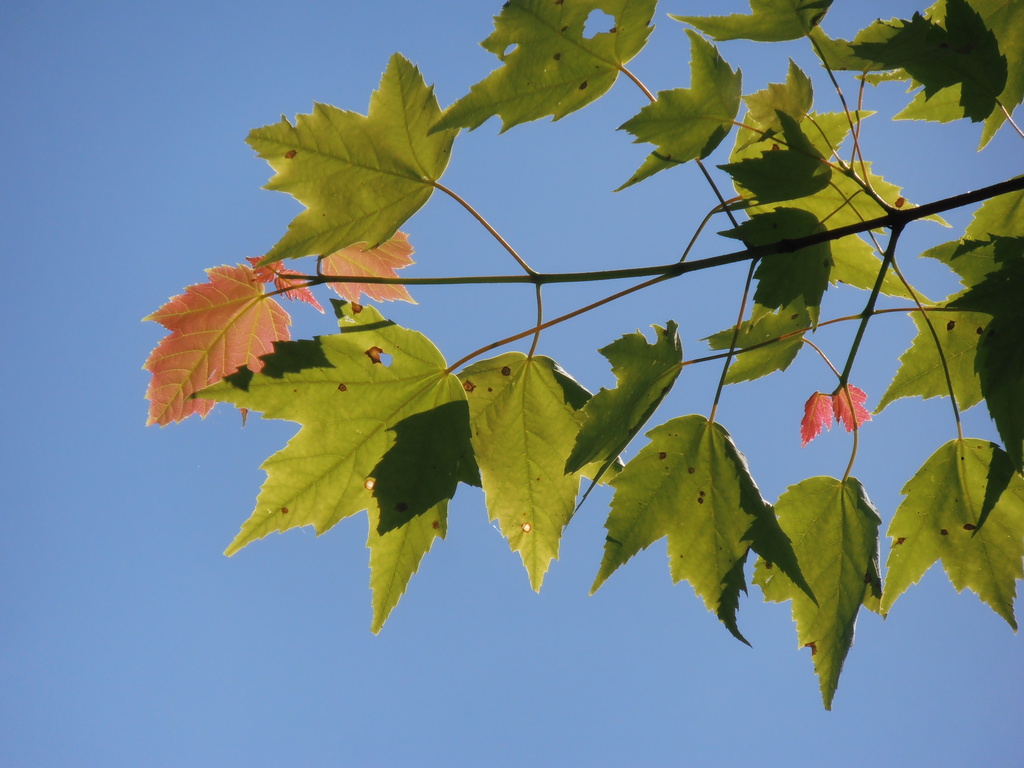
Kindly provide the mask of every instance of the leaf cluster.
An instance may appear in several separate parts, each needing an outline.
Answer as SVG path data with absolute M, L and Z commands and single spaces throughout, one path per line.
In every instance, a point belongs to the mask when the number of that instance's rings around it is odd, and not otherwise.
M 900 118 L 979 121 L 983 146 L 1022 100 L 1022 1 L 946 0 L 908 20 L 875 21 L 849 41 L 830 38 L 822 28 L 830 0 L 751 0 L 750 14 L 671 17 L 689 26 L 690 83 L 652 94 L 625 66 L 641 52 L 653 29 L 656 0 L 509 0 L 482 44 L 500 65 L 444 110 L 417 68 L 398 53 L 392 56 L 365 115 L 317 103 L 312 113 L 251 131 L 247 142 L 275 171 L 266 188 L 290 193 L 305 206 L 278 242 L 253 263 L 209 269 L 209 282 L 191 287 L 149 317 L 170 330 L 149 358 L 151 422 L 165 424 L 223 403 L 300 425 L 286 446 L 263 463 L 267 478 L 228 555 L 271 533 L 311 525 L 320 535 L 344 519 L 367 511 L 374 631 L 379 631 L 437 538 L 446 536 L 448 506 L 461 484 L 482 487 L 488 515 L 521 558 L 532 588 L 540 590 L 574 514 L 598 482 L 613 490 L 594 591 L 637 553 L 665 539 L 671 579 L 688 582 L 708 609 L 743 643 L 737 612 L 750 574 L 769 602 L 790 602 L 799 646 L 809 648 L 824 704 L 830 708 L 861 607 L 886 615 L 901 594 L 939 560 L 958 591 L 968 587 L 1016 630 L 1013 606 L 1024 553 L 1024 183 L 1019 175 L 991 189 L 915 207 L 862 156 L 861 139 L 871 112 L 849 108 L 836 76 L 845 69 L 863 84 L 899 80 L 919 91 Z M 650 102 L 620 126 L 651 153 L 620 190 L 684 166 L 699 166 L 718 202 L 708 216 L 728 221 L 722 234 L 743 249 L 725 256 L 626 271 L 651 278 L 560 318 L 545 318 L 542 294 L 547 283 L 624 277 L 624 271 L 556 276 L 535 271 L 475 209 L 441 182 L 458 132 L 499 117 L 502 131 L 546 116 L 557 120 L 599 99 L 621 76 L 640 87 Z M 397 270 L 412 264 L 410 239 L 399 230 L 437 191 L 457 201 L 507 250 L 524 274 L 488 280 L 531 284 L 539 316 L 535 326 L 448 363 L 432 341 L 359 301 L 413 300 Z M 850 376 L 880 295 L 898 298 L 918 329 L 874 415 L 902 397 L 949 398 L 955 437 L 937 450 L 903 488 L 904 501 L 891 517 L 885 574 L 880 564 L 880 514 L 853 473 L 860 429 L 872 418 Z M 750 264 L 739 321 L 706 337 L 709 355 L 685 360 L 676 320 L 622 336 L 601 349 L 617 384 L 592 394 L 539 348 L 546 328 L 665 280 L 737 260 Z M 851 460 L 832 477 L 813 477 L 790 486 L 774 504 L 762 497 L 742 452 L 715 416 L 726 386 L 785 371 L 804 349 L 816 354 L 835 389 L 812 387 L 801 431 L 806 445 L 837 418 L 852 435 Z M 982 201 L 963 237 L 925 252 L 959 276 L 963 289 L 941 301 L 929 301 L 906 280 L 897 260 L 901 232 L 915 221 Z M 785 80 L 744 96 L 741 75 L 711 41 L 773 42 L 797 39 L 817 54 L 834 88 L 832 109 L 817 112 L 812 78 L 790 60 Z M 684 368 L 699 361 L 722 366 L 711 414 L 679 414 L 648 427 Z M 337 332 L 292 342 L 278 295 L 318 305 L 310 290 L 327 283 L 345 299 L 332 301 Z M 843 364 L 834 366 L 814 338 L 820 327 L 842 321 L 856 328 Z M 959 412 L 983 402 L 996 424 L 1003 446 L 963 436 Z M 865 309 L 853 317 L 823 319 L 828 291 L 860 291 Z M 612 29 L 587 36 L 587 20 L 597 10 L 615 18 Z M 522 339 L 533 339 L 528 351 L 489 352 Z M 309 256 L 316 264 L 304 274 L 283 265 Z M 647 441 L 623 464 L 624 451 L 643 431 Z M 711 170 L 703 163 L 721 148 L 727 155 Z

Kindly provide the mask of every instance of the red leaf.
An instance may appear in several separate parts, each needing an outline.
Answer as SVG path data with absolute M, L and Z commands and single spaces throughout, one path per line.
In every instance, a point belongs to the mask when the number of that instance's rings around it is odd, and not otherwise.
M 833 407 L 837 420 L 843 424 L 848 433 L 865 422 L 871 420 L 871 414 L 862 406 L 867 397 L 866 393 L 854 386 L 848 384 L 849 400 L 844 392 L 840 390 L 833 394 L 832 399 Z M 853 411 L 851 414 L 850 405 L 852 400 Z
M 823 428 L 831 429 L 833 418 L 833 405 L 830 396 L 815 391 L 805 404 L 804 416 L 801 422 L 801 429 L 802 447 L 818 436 Z
M 286 275 L 302 275 L 298 271 L 284 268 L 281 260 L 264 266 L 258 266 L 261 257 L 247 257 L 247 261 L 252 265 L 256 279 L 263 284 L 273 280 L 277 290 L 284 291 L 283 295 L 290 300 L 298 300 L 310 304 L 322 313 L 323 309 L 308 287 L 297 284 L 303 281 L 289 279 Z
M 330 276 L 354 276 L 397 277 L 397 270 L 414 263 L 411 257 L 413 250 L 405 233 L 399 232 L 390 239 L 376 248 L 366 249 L 362 243 L 349 246 L 323 258 L 321 262 L 321 273 Z M 379 301 L 401 300 L 415 303 L 404 286 L 398 285 L 355 283 L 331 283 L 332 287 L 341 297 L 358 304 L 362 293 L 374 300 Z
M 272 351 L 274 341 L 289 339 L 290 316 L 278 303 L 264 293 L 262 282 L 247 265 L 217 267 L 207 270 L 209 282 L 188 287 L 184 294 L 174 297 L 158 310 L 144 319 L 158 322 L 171 331 L 153 351 L 143 367 L 153 374 L 146 396 L 150 401 L 148 424 L 166 425 L 195 413 L 205 417 L 214 405 L 213 401 L 189 397 L 195 392 L 244 366 L 259 371 L 262 366 L 259 356 Z

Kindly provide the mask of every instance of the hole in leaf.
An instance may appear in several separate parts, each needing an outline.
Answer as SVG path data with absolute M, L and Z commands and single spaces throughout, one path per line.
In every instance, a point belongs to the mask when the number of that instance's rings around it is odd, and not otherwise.
M 817 654 L 816 642 L 813 641 L 808 643 L 803 647 L 807 647 L 811 649 L 811 655 L 813 656 Z
M 615 22 L 614 17 L 595 8 L 588 16 L 584 25 L 584 38 L 591 39 L 600 33 L 614 28 Z
M 499 58 L 503 60 L 516 50 L 519 44 L 513 43 L 509 44 Z
M 391 356 L 379 347 L 373 346 L 364 352 L 373 364 L 382 364 L 386 367 L 390 365 L 391 360 Z
M 375 486 L 375 480 L 372 478 L 367 478 L 364 484 L 364 488 L 369 491 L 373 490 Z
M 524 533 L 529 533 L 532 529 L 532 525 L 528 522 L 526 522 L 521 525 L 521 528 Z

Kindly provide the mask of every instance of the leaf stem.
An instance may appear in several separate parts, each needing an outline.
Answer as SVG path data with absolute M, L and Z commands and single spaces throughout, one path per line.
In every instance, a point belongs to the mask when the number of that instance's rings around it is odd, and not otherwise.
M 466 210 L 489 232 L 526 272 L 531 277 L 538 275 L 516 251 L 479 212 L 459 195 L 437 181 L 432 181 L 433 187 L 446 194 L 461 205 Z
M 740 306 L 739 315 L 733 329 L 733 333 L 717 387 L 708 421 L 714 423 L 719 403 L 726 381 L 727 374 L 736 350 L 736 345 L 746 309 L 749 293 L 758 260 L 753 260 L 750 264 L 744 286 L 743 294 Z

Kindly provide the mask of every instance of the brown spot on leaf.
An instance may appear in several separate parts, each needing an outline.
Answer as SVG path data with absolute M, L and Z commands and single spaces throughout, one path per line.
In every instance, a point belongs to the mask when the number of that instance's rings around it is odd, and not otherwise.
M 703 504 L 704 502 L 704 500 L 702 496 L 701 496 L 697 498 L 697 503 L 699 504 Z
M 360 304 L 352 301 L 351 306 L 353 314 L 360 314 L 364 307 Z
M 462 385 L 466 392 L 472 392 L 477 386 L 470 380 L 465 380 Z
M 364 352 L 373 364 L 382 364 L 381 355 L 384 351 L 376 346 L 373 346 Z
M 586 89 L 588 85 L 588 81 L 583 81 L 580 85 L 578 89 L 582 90 Z
M 440 525 L 439 521 L 435 519 L 432 523 L 432 528 L 436 530 L 439 529 Z
M 773 563 L 770 561 L 765 561 L 764 566 L 765 568 L 769 570 L 773 568 Z
M 401 512 L 405 512 L 408 508 L 407 503 L 403 502 L 398 502 L 395 506 L 396 511 Z
M 565 26 L 561 27 L 561 32 L 565 32 L 568 28 L 568 25 L 563 25 Z
M 905 205 L 906 201 L 904 197 L 900 196 L 895 200 L 894 205 L 897 208 L 901 208 Z
M 664 460 L 667 456 L 666 452 L 662 451 L 663 452 L 659 452 L 659 459 Z
M 967 531 L 972 531 L 976 529 L 976 525 L 970 523 L 966 523 L 963 525 L 963 529 Z
M 343 392 L 347 391 L 347 386 L 343 383 L 339 383 L 337 389 L 339 392 Z
M 364 484 L 364 488 L 369 491 L 373 490 L 375 486 L 375 480 L 372 478 L 367 478 Z
M 944 528 L 940 529 L 940 534 L 944 536 L 947 536 L 948 534 L 948 530 Z
M 692 474 L 695 472 L 695 468 L 691 466 L 687 470 L 688 474 Z
M 894 546 L 898 546 L 903 544 L 906 540 L 906 538 L 904 537 L 898 537 L 894 543 Z
M 947 331 L 952 331 L 957 323 L 953 320 L 951 320 L 947 323 L 946 328 Z
M 813 656 L 817 654 L 816 642 L 812 641 L 803 646 L 811 649 L 811 655 Z
M 243 428 L 245 427 L 249 410 L 248 408 L 238 408 L 241 415 L 241 423 Z
M 982 335 L 983 331 L 983 329 L 982 327 L 978 327 L 977 329 L 976 327 L 976 334 L 978 335 Z
M 614 34 L 618 32 L 617 27 L 615 27 L 613 26 L 609 31 L 609 33 Z
M 522 531 L 525 533 L 529 533 L 532 529 L 532 525 L 528 522 L 524 522 L 521 526 Z
M 280 511 L 281 511 L 281 514 L 288 514 L 289 511 L 287 507 L 282 507 Z
M 297 153 L 297 151 L 293 149 L 285 153 L 284 157 L 287 159 L 291 159 L 295 157 Z
M 560 60 L 561 56 L 561 53 L 556 53 L 553 55 L 553 59 L 557 61 Z
M 500 372 L 504 376 L 510 376 L 511 372 L 511 368 L 508 366 L 503 366 Z

